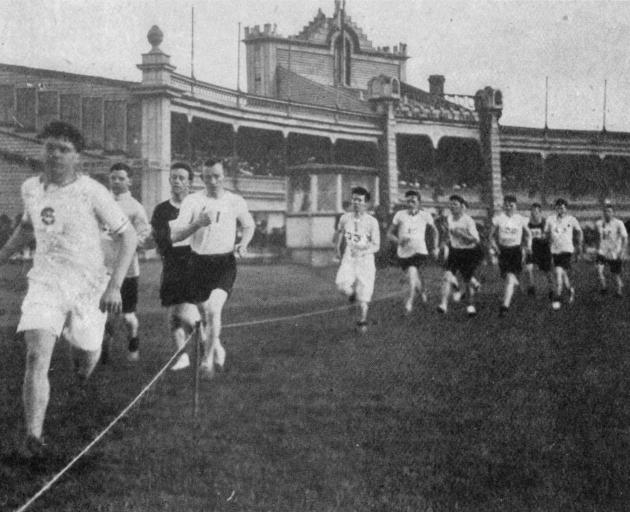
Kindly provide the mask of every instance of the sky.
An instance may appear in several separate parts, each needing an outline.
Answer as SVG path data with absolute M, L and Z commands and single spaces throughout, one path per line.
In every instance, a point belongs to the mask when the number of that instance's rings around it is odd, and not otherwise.
M 491 1 L 483 0 L 346 0 L 346 12 L 362 29 L 375 46 L 393 46 L 402 42 L 408 44 L 407 82 L 428 91 L 428 75 L 439 74 L 446 76 L 445 93 L 472 95 L 487 84 L 502 90 L 504 98 L 503 125 L 542 127 L 545 122 L 545 81 L 548 76 L 548 127 L 597 130 L 602 128 L 606 95 L 606 129 L 630 132 L 630 1 L 582 0 Z M 199 79 L 235 89 L 237 83 L 238 27 L 277 23 L 277 31 L 284 36 L 297 34 L 322 9 L 327 16 L 332 16 L 335 0 L 0 0 L 0 62 L 136 81 L 142 77 L 136 66 L 150 47 L 146 39 L 147 30 L 156 23 L 164 33 L 163 49 L 181 74 L 190 74 L 191 57 L 191 6 L 195 7 L 195 76 Z M 244 47 L 241 43 L 240 84 L 245 89 Z

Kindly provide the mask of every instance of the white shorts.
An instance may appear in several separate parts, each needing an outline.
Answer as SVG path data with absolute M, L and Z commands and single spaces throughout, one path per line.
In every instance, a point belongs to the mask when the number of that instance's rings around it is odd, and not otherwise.
M 74 346 L 83 350 L 92 351 L 99 350 L 102 344 L 105 324 L 107 315 L 99 310 L 99 303 L 107 283 L 91 286 L 84 281 L 80 282 L 76 279 L 61 279 L 52 277 L 45 279 L 29 279 L 28 291 L 22 305 L 22 314 L 17 331 L 42 330 L 48 331 L 58 337 L 63 333 L 65 338 Z
M 376 268 L 373 254 L 356 258 L 344 257 L 338 270 L 335 283 L 338 289 L 344 293 L 349 294 L 353 291 L 356 295 L 356 299 L 360 302 L 370 302 L 373 294 Z

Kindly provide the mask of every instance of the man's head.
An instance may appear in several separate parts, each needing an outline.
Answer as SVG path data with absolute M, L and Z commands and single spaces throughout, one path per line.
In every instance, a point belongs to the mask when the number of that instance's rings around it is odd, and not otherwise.
M 131 185 L 132 175 L 132 170 L 125 162 L 114 163 L 110 168 L 109 179 L 110 187 L 113 193 L 117 195 L 128 192 Z
M 450 209 L 453 214 L 457 216 L 461 215 L 466 205 L 466 201 L 460 195 L 454 194 L 449 197 Z
M 176 196 L 183 196 L 187 195 L 192 184 L 194 176 L 192 169 L 188 164 L 181 162 L 172 163 L 170 170 L 169 181 L 171 188 L 171 193 Z
M 515 196 L 513 195 L 505 195 L 504 198 L 503 207 L 504 211 L 508 216 L 513 215 L 516 211 L 517 204 L 517 200 Z
M 217 159 L 211 159 L 204 162 L 202 169 L 202 179 L 209 194 L 213 195 L 222 191 L 224 184 L 224 169 L 221 161 Z
M 613 215 L 613 207 L 612 203 L 608 202 L 605 202 L 603 208 L 603 213 L 604 219 L 608 222 L 612 219 Z
M 54 121 L 47 124 L 39 134 L 38 139 L 43 141 L 44 145 L 43 150 L 43 154 L 46 171 L 52 179 L 62 179 L 74 172 L 79 161 L 79 155 L 84 147 L 84 140 L 79 130 L 67 123 L 59 121 Z
M 418 192 L 413 190 L 410 190 L 405 193 L 405 201 L 408 209 L 411 213 L 415 213 L 419 210 L 420 202 L 420 196 Z
M 566 200 L 562 198 L 560 198 L 556 200 L 554 205 L 555 207 L 556 212 L 559 216 L 563 216 L 566 212 L 568 208 L 568 204 Z
M 537 202 L 533 202 L 530 208 L 530 218 L 535 222 L 540 222 L 542 218 L 542 205 Z
M 365 211 L 370 200 L 370 194 L 368 190 L 363 187 L 358 186 L 351 189 L 351 201 L 353 209 L 355 213 L 360 213 Z

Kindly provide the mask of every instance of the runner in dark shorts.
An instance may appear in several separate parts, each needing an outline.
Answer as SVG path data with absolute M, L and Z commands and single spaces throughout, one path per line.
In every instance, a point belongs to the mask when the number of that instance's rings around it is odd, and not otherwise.
M 181 202 L 188 194 L 194 175 L 190 165 L 183 163 L 174 163 L 171 167 L 169 179 L 171 190 L 171 198 L 157 205 L 154 211 L 151 221 L 153 237 L 157 246 L 157 250 L 161 257 L 163 265 L 160 288 L 161 305 L 168 308 L 168 316 L 172 340 L 179 351 L 183 348 L 196 323 L 201 319 L 196 306 L 186 301 L 191 250 L 188 239 L 176 244 L 171 244 L 169 222 L 177 219 Z M 170 369 L 175 370 L 181 370 L 190 366 L 190 358 L 188 354 L 183 352 Z

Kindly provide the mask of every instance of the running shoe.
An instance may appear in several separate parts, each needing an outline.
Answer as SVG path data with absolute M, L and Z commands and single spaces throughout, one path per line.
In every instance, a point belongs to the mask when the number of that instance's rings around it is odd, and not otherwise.
M 186 353 L 182 353 L 176 361 L 171 368 L 171 371 L 177 371 L 185 369 L 189 367 L 190 365 L 190 359 L 188 354 Z

